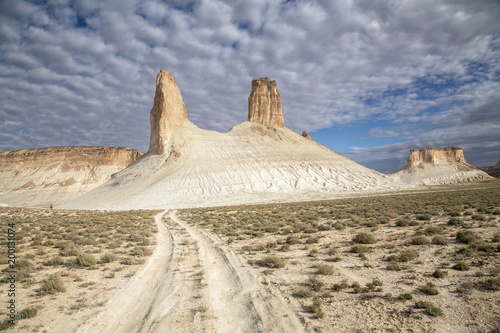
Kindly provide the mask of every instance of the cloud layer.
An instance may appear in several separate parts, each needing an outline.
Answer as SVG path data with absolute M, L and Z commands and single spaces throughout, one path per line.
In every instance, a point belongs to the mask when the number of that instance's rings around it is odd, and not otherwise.
M 339 126 L 367 125 L 368 130 L 353 142 L 343 142 L 345 154 L 364 165 L 386 172 L 393 171 L 404 165 L 410 149 L 427 147 L 462 146 L 470 163 L 477 165 L 495 164 L 500 158 L 500 114 L 499 109 L 500 75 L 500 4 L 496 1 L 439 1 L 415 0 L 335 1 L 267 0 L 131 1 L 48 0 L 43 5 L 21 0 L 5 0 L 0 3 L 0 151 L 25 148 L 64 145 L 94 145 L 127 146 L 145 151 L 149 140 L 149 111 L 152 106 L 156 73 L 161 69 L 169 69 L 177 82 L 187 107 L 190 120 L 202 128 L 224 131 L 245 120 L 252 79 L 266 76 L 276 80 L 281 94 L 287 127 L 297 131 L 307 130 L 314 136 L 315 130 L 332 131 Z M 325 139 L 322 143 L 336 151 L 338 143 Z M 384 145 L 377 144 L 381 138 L 387 141 Z

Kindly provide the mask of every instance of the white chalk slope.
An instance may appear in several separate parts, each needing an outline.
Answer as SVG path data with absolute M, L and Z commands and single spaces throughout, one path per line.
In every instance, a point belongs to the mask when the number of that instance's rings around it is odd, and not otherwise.
M 116 175 L 108 182 L 65 205 L 66 208 L 110 209 L 171 208 L 269 202 L 274 201 L 293 201 L 332 198 L 340 194 L 364 191 L 383 191 L 407 186 L 389 176 L 367 168 L 311 140 L 305 138 L 286 128 L 278 129 L 247 122 L 237 125 L 227 133 L 203 130 L 188 122 L 175 128 L 170 139 L 172 150 L 171 155 L 157 155 L 147 154 Z

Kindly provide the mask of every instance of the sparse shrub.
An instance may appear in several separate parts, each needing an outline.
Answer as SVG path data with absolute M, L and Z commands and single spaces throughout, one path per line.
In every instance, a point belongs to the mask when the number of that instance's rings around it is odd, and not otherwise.
M 452 217 L 448 222 L 448 225 L 455 226 L 460 226 L 464 224 L 464 223 L 461 219 L 456 217 Z
M 425 229 L 425 233 L 428 235 L 433 235 L 442 233 L 444 231 L 443 227 L 439 226 L 430 226 Z
M 412 300 L 413 298 L 412 294 L 410 293 L 403 293 L 399 295 L 398 298 L 402 300 Z
M 356 244 L 351 247 L 351 253 L 354 253 L 361 254 L 369 252 L 370 249 L 367 246 L 359 244 Z
M 428 295 L 438 295 L 439 293 L 435 286 L 432 282 L 428 282 L 426 285 L 421 287 L 420 290 L 423 292 Z
M 291 235 L 286 238 L 286 243 L 290 245 L 294 245 L 300 243 L 300 239 L 297 236 Z
M 100 262 L 103 263 L 109 263 L 114 261 L 117 260 L 117 255 L 113 253 L 107 253 L 103 255 L 102 255 L 100 259 Z
M 413 245 L 425 245 L 429 244 L 429 240 L 426 237 L 422 236 L 416 236 L 412 238 L 411 243 Z
M 477 235 L 473 232 L 469 230 L 462 230 L 456 233 L 456 240 L 462 243 L 469 244 L 470 244 L 478 240 L 478 239 Z
M 448 245 L 449 243 L 448 239 L 443 236 L 438 236 L 440 235 L 433 237 L 432 242 L 433 244 L 440 245 Z
M 496 233 L 492 239 L 492 242 L 495 243 L 496 243 L 500 242 L 500 233 L 497 233 L 497 235 Z
M 324 313 L 322 309 L 322 307 L 320 301 L 316 300 L 315 300 L 312 305 L 308 307 L 308 310 L 312 313 L 314 313 L 314 317 L 317 319 L 323 318 L 324 317 Z
M 476 250 L 477 251 L 485 252 L 490 253 L 494 253 L 495 251 L 495 249 L 493 245 L 482 241 L 477 241 L 479 242 L 475 242 L 470 245 L 471 248 Z
M 486 216 L 482 214 L 475 214 L 474 216 L 473 214 L 471 218 L 474 220 L 479 221 L 484 221 L 486 220 Z
M 66 288 L 63 281 L 59 276 L 55 275 L 50 275 L 49 277 L 42 281 L 41 287 L 39 291 L 41 295 L 50 294 L 54 294 L 58 292 L 65 292 Z
M 20 311 L 16 316 L 15 320 L 18 321 L 23 319 L 27 319 L 32 318 L 36 316 L 38 312 L 38 309 L 35 307 L 29 307 Z
M 311 287 L 314 291 L 319 291 L 324 287 L 324 283 L 316 277 L 312 276 L 310 277 L 309 278 L 309 283 Z
M 333 285 L 333 289 L 336 291 L 340 291 L 348 288 L 349 287 L 347 281 L 345 280 L 341 280 L 343 281 L 339 284 L 335 284 Z
M 306 239 L 306 241 L 307 244 L 312 244 L 320 242 L 318 241 L 320 240 L 316 237 L 313 236 L 309 237 Z
M 500 289 L 500 278 L 491 278 L 486 281 L 485 286 L 487 289 L 495 291 L 499 291 Z
M 334 271 L 334 269 L 332 266 L 325 264 L 319 264 L 314 267 L 317 269 L 317 274 L 324 275 L 333 275 Z
M 386 267 L 387 270 L 394 271 L 401 271 L 403 268 L 396 262 L 390 262 Z
M 432 276 L 439 279 L 444 278 L 449 274 L 445 271 L 440 270 L 442 269 L 437 269 L 433 272 Z
M 64 261 L 62 257 L 56 256 L 57 257 L 52 257 L 52 258 L 48 260 L 43 263 L 44 266 L 50 266 L 63 265 L 64 263 Z
M 302 289 L 299 289 L 295 292 L 293 294 L 294 297 L 303 298 L 308 298 L 312 296 L 312 291 L 309 290 L 305 288 L 300 288 Z
M 403 219 L 399 219 L 396 223 L 396 226 L 403 227 L 408 226 L 410 222 L 411 221 L 407 218 L 401 218 Z
M 92 255 L 86 254 L 82 254 L 77 256 L 76 261 L 75 261 L 77 265 L 84 267 L 90 267 L 96 264 L 96 260 Z
M 281 268 L 285 266 L 286 264 L 285 260 L 282 259 L 276 256 L 267 256 L 262 260 L 261 265 L 263 266 L 271 268 Z
M 360 244 L 372 244 L 376 242 L 375 238 L 372 234 L 364 232 L 360 232 L 354 237 L 352 241 L 355 243 Z
M 463 248 L 459 248 L 456 252 L 459 254 L 467 255 L 468 254 L 472 253 L 472 249 L 468 247 L 461 247 Z
M 132 249 L 131 254 L 132 256 L 141 257 L 148 256 L 152 254 L 152 251 L 145 247 L 141 246 L 136 246 Z
M 361 285 L 357 282 L 354 282 L 351 286 L 353 289 L 354 293 L 361 293 L 362 291 Z
M 408 262 L 413 260 L 419 257 L 419 255 L 418 251 L 411 249 L 407 249 L 401 251 L 398 257 L 398 260 L 402 262 Z
M 463 261 L 459 261 L 452 267 L 456 270 L 465 271 L 470 270 L 468 264 Z
M 280 251 L 282 252 L 286 252 L 290 251 L 291 248 L 289 244 L 285 244 L 281 246 Z
M 440 316 L 443 315 L 443 310 L 429 302 L 423 301 L 418 301 L 414 304 L 416 308 L 425 309 L 427 313 L 428 314 L 434 317 Z
M 430 214 L 419 214 L 421 215 L 417 215 L 416 219 L 418 220 L 425 221 L 430 221 L 432 217 Z

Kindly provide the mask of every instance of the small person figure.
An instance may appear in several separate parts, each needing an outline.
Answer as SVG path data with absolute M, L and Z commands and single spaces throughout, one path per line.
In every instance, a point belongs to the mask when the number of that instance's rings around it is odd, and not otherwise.
M 51 203 L 50 208 L 51 209 L 53 209 L 53 205 Z

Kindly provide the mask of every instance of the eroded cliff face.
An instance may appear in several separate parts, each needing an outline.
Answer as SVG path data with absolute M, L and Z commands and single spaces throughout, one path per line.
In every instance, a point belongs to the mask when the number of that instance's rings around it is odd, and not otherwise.
M 452 161 L 467 163 L 462 148 L 454 147 L 447 147 L 445 148 L 433 148 L 415 149 L 410 151 L 410 155 L 408 159 L 407 165 L 408 167 L 417 166 L 421 166 L 425 163 L 430 164 L 435 164 L 439 161 L 445 159 Z
M 252 90 L 248 99 L 248 121 L 259 124 L 274 127 L 281 128 L 285 127 L 280 94 L 277 88 L 276 81 L 271 81 L 267 78 L 260 78 L 260 79 L 252 81 Z
M 167 71 L 161 70 L 158 74 L 156 80 L 156 89 L 153 107 L 150 112 L 151 133 L 148 153 L 163 154 L 167 154 L 170 152 L 169 147 L 169 141 L 173 130 L 175 126 L 180 125 L 188 121 L 186 108 L 179 89 L 171 74 Z
M 0 153 L 0 203 L 18 206 L 43 206 L 72 199 L 106 182 L 114 174 L 125 168 L 140 157 L 144 153 L 128 148 L 104 147 L 50 147 L 52 148 L 26 149 Z

